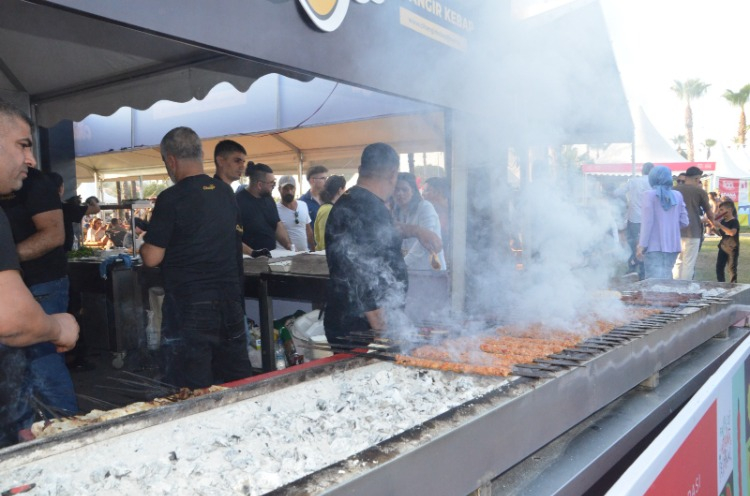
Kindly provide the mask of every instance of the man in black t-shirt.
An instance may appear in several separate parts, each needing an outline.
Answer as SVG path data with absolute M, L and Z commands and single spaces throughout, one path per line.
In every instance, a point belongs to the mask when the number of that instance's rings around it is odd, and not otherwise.
M 65 237 L 63 248 L 66 253 L 73 249 L 75 235 L 74 230 L 74 224 L 80 224 L 82 219 L 86 215 L 92 215 L 100 212 L 99 201 L 96 197 L 90 196 L 82 206 L 80 196 L 75 195 L 62 203 Z M 64 181 L 61 175 L 55 172 L 46 172 L 47 175 L 57 189 L 61 201 L 65 192 L 65 188 Z
M 230 187 L 221 181 L 206 176 L 203 169 L 203 153 L 200 139 L 194 131 L 185 127 L 178 127 L 166 134 L 161 143 L 161 154 L 170 177 L 175 184 L 161 193 L 157 198 L 141 252 L 144 264 L 152 267 L 161 265 L 165 286 L 165 297 L 162 309 L 162 354 L 165 380 L 178 387 L 200 388 L 251 376 L 251 366 L 248 356 L 242 293 L 242 278 L 241 227 L 238 208 Z
M 33 295 L 48 314 L 64 313 L 68 310 L 69 284 L 67 273 L 67 260 L 63 246 L 65 236 L 63 222 L 62 205 L 57 190 L 51 180 L 38 169 L 31 167 L 20 190 L 0 196 L 0 204 L 10 223 L 23 274 L 24 281 Z M 69 414 L 77 414 L 78 406 L 72 380 L 63 356 L 57 352 L 51 343 L 40 343 L 26 348 L 34 393 L 46 404 Z
M 0 300 L 0 448 L 18 442 L 18 430 L 29 427 L 34 418 L 29 404 L 30 386 L 28 378 L 26 353 L 22 347 L 48 341 L 60 352 L 72 349 L 78 337 L 78 325 L 70 314 L 47 315 L 31 294 L 21 278 L 17 250 L 9 222 L 4 212 L 0 211 L 0 285 L 3 289 L 3 296 Z M 0 194 L 8 194 L 20 188 L 29 171 L 36 165 L 32 152 L 31 122 L 26 115 L 7 103 L 0 101 Z
M 244 244 L 243 249 L 244 254 L 251 255 L 253 250 L 266 249 L 270 251 L 275 249 L 277 240 L 288 251 L 292 246 L 286 229 L 280 219 L 276 205 L 271 195 L 276 184 L 273 171 L 268 165 L 249 162 L 246 173 L 251 182 L 247 187 L 236 194 L 237 202 L 240 209 L 244 234 L 242 240 Z

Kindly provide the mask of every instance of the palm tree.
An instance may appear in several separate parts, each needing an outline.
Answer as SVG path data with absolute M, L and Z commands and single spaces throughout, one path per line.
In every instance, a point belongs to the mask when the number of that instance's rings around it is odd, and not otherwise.
M 711 152 L 711 148 L 717 144 L 717 141 L 712 139 L 706 139 L 702 144 L 706 149 L 706 160 L 710 159 Z
M 687 158 L 687 155 L 682 146 L 686 143 L 685 135 L 678 135 L 671 138 L 672 143 L 674 144 L 676 148 L 675 148 L 678 153 L 685 158 Z
M 740 119 L 737 138 L 736 142 L 741 146 L 745 146 L 745 141 L 747 129 L 746 118 L 744 108 L 744 106 L 747 102 L 750 95 L 750 83 L 741 88 L 738 92 L 734 92 L 728 89 L 724 92 L 723 97 L 732 105 L 740 108 Z
M 710 84 L 705 83 L 698 79 L 689 79 L 684 82 L 675 80 L 675 84 L 671 88 L 678 96 L 682 100 L 686 101 L 685 118 L 686 133 L 687 149 L 687 159 L 692 162 L 694 159 L 693 120 L 692 111 L 690 102 L 703 96 L 706 92 Z

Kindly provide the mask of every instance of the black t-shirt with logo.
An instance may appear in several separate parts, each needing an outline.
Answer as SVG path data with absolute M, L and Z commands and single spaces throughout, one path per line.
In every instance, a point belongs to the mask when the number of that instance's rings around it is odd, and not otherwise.
M 721 237 L 719 244 L 719 248 L 728 252 L 739 249 L 739 238 L 740 226 L 739 221 L 735 218 L 728 220 L 721 220 L 720 223 L 727 228 L 736 230 L 735 235 L 731 236 L 727 234 L 724 230 L 719 230 Z
M 276 247 L 276 231 L 277 225 L 280 219 L 276 205 L 272 197 L 268 196 L 257 198 L 251 195 L 245 188 L 236 194 L 236 198 L 240 211 L 244 233 L 242 241 L 253 249 L 256 250 L 265 248 L 273 251 Z
M 32 219 L 35 215 L 54 210 L 62 210 L 62 204 L 56 186 L 36 168 L 28 168 L 28 175 L 19 191 L 0 196 L 0 205 L 6 214 L 10 224 L 15 244 L 19 244 L 37 232 Z M 21 262 L 24 282 L 29 286 L 59 279 L 67 275 L 67 261 L 63 244 L 35 259 Z
M 203 174 L 188 177 L 162 192 L 157 198 L 148 229 L 144 237 L 145 242 L 165 249 L 165 256 L 161 265 L 166 291 L 188 300 L 201 297 L 210 291 L 231 295 L 240 295 L 242 274 L 241 227 L 238 208 L 231 188 L 223 182 Z
M 391 316 L 402 311 L 405 302 L 408 285 L 408 273 L 401 250 L 402 238 L 396 229 L 389 211 L 382 200 L 366 189 L 355 186 L 349 190 L 334 204 L 326 224 L 325 236 L 326 256 L 330 274 L 324 323 L 326 335 L 331 342 L 344 337 L 352 331 L 368 330 L 370 326 L 363 313 L 382 308 Z

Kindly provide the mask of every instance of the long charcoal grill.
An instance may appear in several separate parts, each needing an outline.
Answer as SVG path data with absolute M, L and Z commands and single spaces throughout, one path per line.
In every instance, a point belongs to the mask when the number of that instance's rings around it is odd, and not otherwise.
M 502 474 L 546 444 L 672 363 L 726 330 L 746 315 L 750 299 L 750 286 L 700 282 L 701 289 L 726 289 L 722 295 L 693 300 L 667 312 L 624 325 L 603 336 L 589 339 L 574 349 L 550 356 L 533 366 L 519 366 L 516 372 L 528 377 L 514 376 L 493 392 L 452 409 L 433 419 L 357 454 L 275 490 L 274 494 L 468 494 Z M 51 456 L 73 456 L 70 451 L 95 444 L 106 457 L 107 440 L 119 436 L 138 436 L 139 431 L 149 426 L 166 422 L 178 422 L 184 417 L 264 394 L 279 394 L 289 386 L 351 367 L 367 367 L 373 360 L 362 355 L 351 359 L 305 369 L 186 401 L 8 448 L 0 452 L 0 480 L 4 480 L 3 474 Z M 669 284 L 676 291 L 687 291 L 688 281 L 646 281 L 633 285 L 633 290 L 646 290 L 655 285 Z

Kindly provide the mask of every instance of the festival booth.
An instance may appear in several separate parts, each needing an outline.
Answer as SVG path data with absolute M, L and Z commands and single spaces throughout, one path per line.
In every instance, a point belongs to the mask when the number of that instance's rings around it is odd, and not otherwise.
M 701 381 L 746 334 L 729 326 L 735 321 L 734 307 L 750 303 L 750 287 L 743 285 L 674 286 L 661 302 L 681 308 L 682 312 L 646 312 L 630 308 L 625 324 L 605 323 L 610 331 L 544 353 L 539 361 L 521 366 L 438 368 L 406 367 L 399 361 L 406 349 L 359 350 L 225 385 L 219 390 L 162 404 L 0 450 L 0 480 L 12 490 L 32 482 L 42 491 L 145 493 L 406 494 L 418 495 L 521 492 L 534 484 L 546 485 L 527 494 L 586 493 L 691 395 Z M 445 295 L 428 302 L 431 307 L 461 312 L 489 295 L 492 304 L 498 289 L 476 284 L 475 276 L 488 274 L 499 246 L 497 234 L 508 219 L 507 157 L 511 148 L 519 151 L 522 187 L 527 178 L 532 149 L 564 144 L 634 142 L 633 127 L 599 4 L 575 1 L 552 8 L 549 2 L 533 2 L 525 12 L 516 4 L 483 0 L 314 2 L 303 0 L 206 2 L 202 0 L 103 2 L 96 0 L 6 0 L 0 4 L 0 94 L 27 106 L 41 126 L 53 126 L 62 119 L 82 120 L 91 113 L 109 115 L 124 105 L 144 110 L 160 99 L 179 101 L 204 98 L 219 81 L 228 81 L 242 91 L 272 71 L 303 81 L 319 77 L 439 106 L 444 110 L 446 168 L 452 182 L 452 263 Z M 265 303 L 282 293 L 322 296 L 325 278 L 270 271 L 254 275 L 253 289 Z M 457 324 L 430 323 L 426 337 L 442 344 L 446 335 L 477 328 L 493 335 L 513 314 L 496 306 Z M 61 130 L 39 132 L 52 169 L 75 165 L 75 154 L 51 154 L 67 144 L 51 140 L 67 132 L 72 143 L 72 124 L 63 122 Z M 563 298 L 572 285 L 546 299 L 537 295 L 528 311 L 565 307 Z M 670 365 L 662 380 L 671 388 L 642 394 L 637 385 L 660 383 L 654 376 Z M 658 288 L 652 283 L 632 287 L 626 294 L 633 300 Z M 566 274 L 561 270 L 538 279 L 540 291 Z M 426 406 L 427 394 L 435 391 L 440 410 Z M 167 118 L 154 133 L 165 132 L 175 123 Z M 270 336 L 264 335 L 264 350 L 273 352 Z M 274 319 L 264 304 L 265 325 Z M 710 340 L 725 331 L 729 339 Z M 577 436 L 596 435 L 592 443 Z M 695 371 L 696 356 L 704 366 Z
M 750 212 L 749 184 L 750 180 L 750 170 L 740 165 L 742 162 L 735 162 L 734 157 L 741 159 L 742 155 L 739 153 L 731 154 L 722 144 L 718 144 L 714 149 L 714 153 L 716 162 L 716 168 L 710 179 L 710 191 L 718 191 L 719 195 L 728 197 L 734 201 L 737 207 L 738 219 L 741 226 L 748 226 L 748 215 Z

